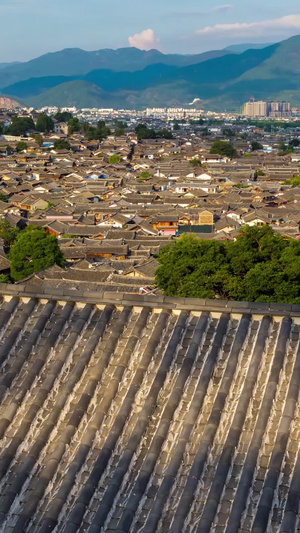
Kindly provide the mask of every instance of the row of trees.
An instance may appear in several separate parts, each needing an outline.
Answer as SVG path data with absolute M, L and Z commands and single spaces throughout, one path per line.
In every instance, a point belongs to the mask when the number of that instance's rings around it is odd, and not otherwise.
M 159 287 L 169 296 L 208 298 L 220 298 L 240 301 L 265 302 L 300 303 L 300 244 L 299 240 L 285 239 L 275 233 L 269 226 L 259 227 L 244 226 L 235 242 L 229 241 L 202 240 L 192 235 L 183 236 L 178 240 L 163 248 L 158 255 L 159 267 L 156 273 L 156 280 Z
M 43 133 L 48 133 L 54 129 L 54 123 L 52 118 L 44 113 L 39 114 L 35 124 L 31 117 L 21 117 L 13 116 L 11 122 L 10 126 L 5 126 L 2 124 L 0 124 L 0 133 L 8 134 L 16 136 L 24 136 L 27 132 L 32 131 L 37 131 Z
M 108 136 L 111 132 L 110 128 L 106 126 L 105 121 L 99 120 L 95 127 L 86 122 L 80 122 L 77 117 L 73 117 L 71 113 L 67 112 L 58 112 L 53 118 L 44 113 L 39 114 L 35 124 L 32 118 L 28 117 L 21 117 L 13 116 L 9 126 L 5 126 L 0 123 L 0 133 L 8 134 L 16 136 L 22 136 L 31 131 L 37 131 L 41 133 L 48 133 L 54 130 L 54 119 L 68 124 L 68 134 L 71 135 L 76 132 L 80 132 L 86 136 L 87 140 L 102 140 Z M 119 122 L 116 126 L 116 134 L 120 135 L 124 134 L 124 128 L 128 125 L 123 122 Z
M 135 131 L 137 135 L 138 140 L 147 139 L 151 139 L 162 138 L 171 139 L 174 137 L 173 136 L 172 132 L 166 129 L 159 130 L 155 130 L 151 128 L 149 128 L 144 124 L 138 124 L 140 125 L 136 126 Z

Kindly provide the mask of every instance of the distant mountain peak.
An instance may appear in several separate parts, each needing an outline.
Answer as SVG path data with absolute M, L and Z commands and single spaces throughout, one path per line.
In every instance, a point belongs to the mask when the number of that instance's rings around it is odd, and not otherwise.
M 78 107 L 102 107 L 143 108 L 148 107 L 183 106 L 187 102 L 195 102 L 195 98 L 200 99 L 201 107 L 216 110 L 239 111 L 242 104 L 252 96 L 260 100 L 267 100 L 275 98 L 290 100 L 293 106 L 300 106 L 300 35 L 275 44 L 247 44 L 234 45 L 224 50 L 216 50 L 194 55 L 165 54 L 155 49 L 146 51 L 133 47 L 126 47 L 115 50 L 109 48 L 96 51 L 85 51 L 79 48 L 71 48 L 46 54 L 28 62 L 0 67 L 0 85 L 3 95 L 25 102 L 35 107 L 41 107 L 45 105 L 74 105 Z
M 265 43 L 261 44 L 255 43 L 243 43 L 239 44 L 236 44 L 228 46 L 223 50 L 229 51 L 235 53 L 242 53 L 248 50 L 253 49 L 262 49 L 272 45 L 273 43 Z

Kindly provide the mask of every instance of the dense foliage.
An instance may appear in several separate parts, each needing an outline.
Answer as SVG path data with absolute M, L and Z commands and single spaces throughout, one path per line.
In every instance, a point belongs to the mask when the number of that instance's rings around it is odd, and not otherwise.
M 59 111 L 54 115 L 54 119 L 58 121 L 58 122 L 67 123 L 73 118 L 73 114 L 67 111 Z
M 252 151 L 261 150 L 263 149 L 263 145 L 257 141 L 252 141 L 251 143 L 251 147 Z
M 0 219 L 0 238 L 3 239 L 4 248 L 6 253 L 7 253 L 12 245 L 15 241 L 20 231 L 18 227 L 12 227 L 8 221 L 4 219 Z M 1 201 L 5 201 L 2 194 Z
M 60 250 L 55 236 L 47 234 L 42 228 L 29 226 L 24 230 L 19 232 L 10 250 L 9 257 L 11 264 L 11 279 L 18 281 L 34 273 L 45 269 L 55 264 L 63 267 L 64 261 L 63 256 Z
M 106 126 L 105 121 L 101 120 L 100 119 L 97 123 L 96 127 L 92 126 L 85 122 L 81 123 L 80 125 L 80 129 L 82 133 L 86 136 L 87 140 L 91 141 L 92 140 L 97 140 L 101 141 L 107 137 L 111 132 L 110 128 Z
M 54 149 L 57 150 L 69 150 L 70 148 L 70 144 L 68 140 L 64 139 L 56 139 L 54 142 Z
M 52 118 L 45 113 L 40 113 L 37 118 L 36 125 L 36 130 L 43 133 L 48 133 L 53 130 L 54 127 L 54 123 Z
M 78 118 L 76 117 L 72 117 L 68 122 L 68 134 L 71 135 L 75 132 L 79 132 L 80 130 L 80 122 Z
M 300 175 L 298 175 L 294 177 L 288 180 L 287 179 L 285 183 L 294 186 L 292 187 L 296 187 L 300 185 Z
M 212 154 L 216 154 L 226 156 L 230 158 L 233 158 L 237 156 L 237 152 L 234 146 L 230 143 L 226 141 L 215 141 L 212 145 L 210 152 Z
M 25 133 L 31 130 L 35 130 L 35 125 L 31 117 L 21 117 L 13 116 L 10 124 L 9 127 L 4 130 L 4 133 L 8 133 L 11 135 L 17 136 L 21 136 L 25 135 Z
M 202 240 L 192 235 L 184 235 L 178 240 L 163 248 L 158 255 L 160 266 L 156 273 L 156 279 L 159 287 L 169 296 L 209 298 L 219 298 L 242 301 L 251 301 L 293 303 L 300 303 L 300 241 L 283 238 L 272 230 L 269 226 L 259 227 L 252 227 L 246 226 L 242 228 L 236 241 L 226 241 Z
M 147 139 L 151 139 L 162 138 L 171 139 L 174 137 L 173 136 L 172 132 L 166 129 L 159 130 L 155 131 L 154 129 L 150 128 L 149 128 L 144 124 L 138 124 L 140 125 L 136 126 L 135 131 L 137 135 L 138 140 Z
M 18 141 L 20 142 L 17 142 L 16 147 L 17 152 L 21 152 L 25 150 L 27 150 L 28 146 L 26 142 L 22 141 Z
M 119 155 L 118 154 L 114 154 L 108 157 L 110 158 L 108 160 L 109 164 L 115 164 L 119 163 L 120 159 Z
M 196 157 L 192 158 L 189 162 L 189 164 L 194 168 L 203 166 L 202 165 L 202 163 L 200 159 Z

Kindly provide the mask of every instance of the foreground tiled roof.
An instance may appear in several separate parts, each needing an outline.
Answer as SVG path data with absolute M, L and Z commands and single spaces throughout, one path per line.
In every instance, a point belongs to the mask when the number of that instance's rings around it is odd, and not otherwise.
M 118 532 L 172 533 L 187 532 L 248 532 L 261 533 L 265 531 L 288 533 L 297 531 L 300 490 L 300 405 L 298 401 L 300 380 L 300 353 L 299 346 L 300 306 L 241 303 L 68 290 L 60 288 L 0 285 L 2 300 L 0 311 L 0 438 L 0 530 L 7 532 Z

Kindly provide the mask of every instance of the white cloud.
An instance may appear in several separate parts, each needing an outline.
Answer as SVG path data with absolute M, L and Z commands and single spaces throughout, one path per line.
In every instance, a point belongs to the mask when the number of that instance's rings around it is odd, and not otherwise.
M 231 11 L 234 7 L 234 5 L 230 4 L 221 4 L 223 5 L 218 5 L 208 9 L 203 10 L 183 11 L 177 11 L 169 14 L 169 16 L 177 18 L 179 17 L 182 18 L 198 17 L 196 16 L 210 15 L 213 13 L 223 13 L 229 11 Z
M 143 50 L 158 49 L 160 45 L 160 40 L 159 38 L 155 36 L 153 29 L 146 29 L 148 30 L 144 30 L 140 33 L 135 34 L 128 39 L 130 46 L 138 48 Z
M 300 14 L 299 14 L 285 16 L 280 18 L 248 23 L 239 23 L 239 22 L 228 24 L 219 24 L 212 26 L 208 26 L 202 29 L 196 30 L 196 35 L 217 36 L 229 36 L 233 38 L 263 37 L 271 35 L 290 35 L 296 32 L 300 31 Z
M 217 6 L 216 6 L 210 9 L 208 12 L 212 13 L 217 12 L 224 12 L 232 10 L 234 6 L 230 4 L 225 4 Z

